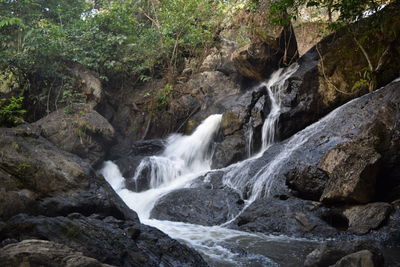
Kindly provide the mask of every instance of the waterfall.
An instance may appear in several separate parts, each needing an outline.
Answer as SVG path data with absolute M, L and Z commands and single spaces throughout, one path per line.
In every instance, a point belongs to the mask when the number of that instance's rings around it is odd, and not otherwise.
M 186 183 L 193 179 L 210 170 L 213 151 L 212 143 L 215 135 L 219 129 L 222 117 L 221 113 L 210 116 L 201 123 L 191 135 L 187 136 L 186 135 L 174 134 L 168 137 L 166 147 L 163 153 L 159 156 L 153 156 L 143 159 L 135 171 L 133 179 L 136 181 L 142 177 L 149 180 L 149 190 L 139 193 L 130 191 L 124 187 L 125 178 L 121 174 L 117 166 L 111 162 L 105 162 L 101 172 L 106 179 L 114 189 L 121 197 L 129 207 L 136 211 L 142 220 L 148 219 L 151 210 L 156 200 L 164 194 L 178 188 L 182 188 Z
M 253 144 L 253 138 L 254 132 L 253 128 L 251 124 L 252 119 L 250 117 L 250 120 L 248 124 L 248 126 L 245 133 L 247 142 L 246 143 L 246 149 L 247 157 L 250 158 L 253 152 L 252 150 Z
M 101 172 L 108 182 L 130 208 L 136 211 L 143 223 L 157 227 L 173 237 L 189 243 L 213 262 L 221 262 L 228 265 L 243 266 L 250 261 L 267 266 L 276 266 L 276 264 L 268 258 L 253 254 L 245 257 L 224 247 L 223 243 L 236 242 L 235 239 L 243 241 L 251 250 L 253 242 L 257 239 L 261 242 L 272 242 L 265 236 L 261 236 L 228 229 L 218 226 L 208 227 L 184 223 L 154 220 L 149 218 L 150 212 L 157 200 L 164 195 L 173 190 L 185 187 L 192 180 L 208 172 L 211 168 L 211 161 L 213 153 L 213 140 L 220 127 L 222 115 L 212 115 L 203 121 L 191 135 L 187 136 L 175 134 L 168 137 L 166 147 L 162 154 L 145 158 L 136 169 L 133 180 L 138 181 L 144 177 L 148 180 L 149 189 L 142 192 L 132 192 L 125 187 L 124 178 L 115 164 L 109 161 L 104 164 Z M 267 173 L 272 173 L 286 154 L 278 154 L 277 159 L 261 170 L 254 176 L 248 175 L 252 169 L 252 162 L 256 160 L 277 141 L 276 129 L 281 109 L 281 93 L 286 81 L 297 69 L 299 65 L 295 64 L 288 68 L 279 70 L 272 75 L 270 80 L 260 85 L 266 87 L 270 105 L 270 111 L 264 121 L 262 129 L 262 145 L 259 152 L 252 156 L 253 136 L 253 129 L 250 121 L 249 126 L 246 130 L 248 159 L 224 168 L 223 183 L 247 196 L 247 205 L 261 195 L 270 184 L 272 177 Z M 296 148 L 288 148 L 287 154 Z M 299 142 L 294 145 L 301 145 Z
M 285 69 L 282 68 L 272 74 L 270 78 L 267 83 L 263 83 L 267 90 L 269 99 L 271 104 L 270 111 L 268 115 L 264 121 L 262 129 L 262 142 L 261 153 L 263 152 L 270 146 L 277 141 L 277 136 L 276 136 L 279 117 L 281 113 L 281 101 L 282 91 L 288 78 L 298 69 L 299 65 L 297 64 L 292 64 L 291 66 Z
M 219 127 L 221 121 L 222 115 L 218 114 L 209 116 L 190 136 L 185 136 L 178 134 L 174 134 L 168 137 L 166 147 L 162 155 L 149 157 L 141 161 L 135 172 L 133 179 L 134 181 L 138 181 L 141 177 L 146 176 L 146 171 L 150 170 L 149 176 L 150 184 L 150 188 L 157 188 L 174 180 L 178 177 L 190 174 L 210 170 L 213 148 L 211 145 L 213 138 Z

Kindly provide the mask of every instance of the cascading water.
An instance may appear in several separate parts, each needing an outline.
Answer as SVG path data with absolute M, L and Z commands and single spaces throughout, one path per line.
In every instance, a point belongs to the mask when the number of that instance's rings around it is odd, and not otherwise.
M 270 146 L 277 141 L 276 134 L 277 130 L 276 130 L 280 114 L 281 114 L 281 92 L 287 80 L 298 68 L 299 64 L 293 64 L 286 69 L 280 69 L 272 74 L 270 79 L 264 84 L 267 90 L 271 105 L 269 114 L 264 121 L 262 129 L 262 146 L 260 151 L 259 156 Z
M 201 123 L 191 136 L 184 136 L 177 134 L 172 135 L 168 138 L 166 147 L 162 155 L 149 157 L 142 161 L 136 170 L 133 179 L 138 180 L 144 173 L 145 168 L 151 171 L 148 178 L 150 187 L 148 190 L 139 193 L 131 191 L 124 187 L 125 180 L 120 173 L 118 168 L 113 162 L 106 162 L 101 172 L 129 207 L 137 212 L 141 220 L 145 220 L 149 218 L 150 212 L 156 200 L 164 194 L 178 188 L 184 187 L 186 183 L 193 179 L 210 170 L 212 154 L 212 141 L 220 126 L 222 115 L 218 114 L 210 116 Z
M 149 157 L 142 161 L 136 170 L 133 178 L 136 182 L 142 177 L 147 175 L 149 187 L 147 191 L 133 192 L 125 188 L 125 179 L 121 174 L 117 166 L 111 162 L 106 162 L 101 172 L 106 179 L 128 206 L 137 212 L 142 223 L 154 226 L 165 232 L 174 238 L 185 241 L 201 253 L 213 264 L 220 266 L 239 266 L 251 263 L 267 266 L 277 266 L 274 262 L 262 254 L 268 255 L 281 240 L 276 241 L 279 237 L 252 234 L 228 229 L 218 226 L 209 227 L 190 224 L 149 219 L 150 212 L 156 201 L 165 194 L 173 190 L 187 186 L 189 182 L 210 170 L 213 149 L 212 145 L 213 139 L 219 128 L 222 115 L 211 115 L 189 136 L 173 135 L 168 138 L 166 148 L 160 156 Z M 262 130 L 262 146 L 260 152 L 251 158 L 228 167 L 224 169 L 225 173 L 223 180 L 224 184 L 244 194 L 245 188 L 250 188 L 247 204 L 253 201 L 260 196 L 262 191 L 266 189 L 271 181 L 266 178 L 285 156 L 287 154 L 278 154 L 277 159 L 263 169 L 254 177 L 248 175 L 253 160 L 259 158 L 276 140 L 276 127 L 281 108 L 280 103 L 280 92 L 285 82 L 298 68 L 297 64 L 285 69 L 280 69 L 272 75 L 270 81 L 261 85 L 266 87 L 271 105 L 269 115 L 265 118 Z M 257 254 L 248 254 L 244 259 L 240 253 L 234 252 L 226 248 L 226 244 L 234 244 L 240 247 L 246 247 L 248 252 L 257 251 Z M 248 135 L 250 139 L 248 143 L 249 155 L 251 154 L 253 131 L 249 129 Z M 296 141 L 292 149 L 288 144 L 288 153 L 302 143 Z M 258 246 L 269 249 L 260 254 Z

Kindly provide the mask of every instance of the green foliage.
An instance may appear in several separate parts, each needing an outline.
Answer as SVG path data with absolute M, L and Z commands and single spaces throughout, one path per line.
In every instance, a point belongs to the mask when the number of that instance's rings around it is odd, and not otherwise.
M 160 109 L 165 109 L 168 105 L 169 99 L 173 90 L 173 86 L 170 84 L 166 84 L 163 88 L 158 91 L 156 95 L 157 103 L 157 107 Z
M 377 12 L 381 6 L 389 2 L 393 2 L 397 0 L 388 0 L 272 0 L 270 7 L 271 22 L 276 24 L 283 25 L 289 23 L 291 19 L 295 19 L 298 13 L 300 7 L 307 6 L 305 7 L 326 8 L 329 18 L 332 22 L 332 14 L 336 12 L 339 16 L 337 22 L 341 25 L 363 18 L 364 12 L 368 11 Z M 250 1 L 250 4 L 255 1 Z
M 21 123 L 24 121 L 24 115 L 26 112 L 26 110 L 22 109 L 22 105 L 24 98 L 22 97 L 12 97 L 8 99 L 6 98 L 1 98 L 0 101 L 0 126 L 12 127 Z
M 75 62 L 99 74 L 103 82 L 114 85 L 124 80 L 147 82 L 164 70 L 174 78 L 183 60 L 201 54 L 205 49 L 213 44 L 215 33 L 221 22 L 221 11 L 228 2 L 211 0 L 99 0 L 94 1 L 82 0 L 61 1 L 57 0 L 26 0 L 22 1 L 0 0 L 0 76 L 3 77 L 5 71 L 11 68 L 24 79 L 20 92 L 26 96 L 26 101 L 40 106 L 44 113 L 56 108 L 58 104 L 67 103 L 73 97 L 69 95 L 76 86 L 75 78 L 70 69 Z
M 82 93 L 74 91 L 74 90 L 67 89 L 63 91 L 62 96 L 61 102 L 67 104 L 68 106 L 74 103 L 85 103 L 85 98 Z

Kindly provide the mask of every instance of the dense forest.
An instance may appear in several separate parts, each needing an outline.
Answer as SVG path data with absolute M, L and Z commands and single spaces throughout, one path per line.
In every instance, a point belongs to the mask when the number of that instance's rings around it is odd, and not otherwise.
M 325 8 L 333 28 L 353 21 L 363 16 L 363 12 L 377 10 L 387 1 L 343 1 L 325 0 L 309 1 L 303 0 L 257 1 L 251 0 L 214 1 L 204 0 L 176 1 L 136 0 L 102 1 L 73 0 L 69 1 L 19 1 L 5 0 L 0 2 L 0 64 L 1 76 L 0 76 L 2 124 L 10 126 L 21 122 L 25 116 L 28 121 L 36 120 L 60 106 L 76 102 L 85 102 L 85 96 L 78 90 L 79 84 L 72 69 L 78 64 L 94 72 L 107 87 L 120 87 L 126 84 L 144 83 L 150 80 L 161 76 L 172 86 L 182 71 L 185 61 L 206 55 L 210 48 L 218 44 L 224 27 L 237 27 L 242 44 L 259 39 L 265 38 L 262 27 L 287 24 L 298 15 L 299 7 Z M 35 105 L 34 113 L 25 114 L 23 106 Z M 257 20 L 249 20 L 249 13 L 258 14 Z M 15 91 L 9 98 L 3 98 L 10 91 Z M 337 14 L 333 21 L 332 14 Z M 165 92 L 160 92 L 161 99 Z

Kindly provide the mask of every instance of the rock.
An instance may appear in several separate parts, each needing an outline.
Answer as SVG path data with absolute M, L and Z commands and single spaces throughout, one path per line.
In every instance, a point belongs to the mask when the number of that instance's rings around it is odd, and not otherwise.
M 215 48 L 203 61 L 201 65 L 199 70 L 200 72 L 211 71 L 219 71 L 227 75 L 233 75 L 237 72 L 231 57 L 236 48 L 236 43 L 232 42 L 222 38 L 221 43 L 219 48 Z
M 5 266 L 50 266 L 71 267 L 75 266 L 96 267 L 111 267 L 111 265 L 103 264 L 95 259 L 85 256 L 80 252 L 78 252 L 64 245 L 48 241 L 40 240 L 25 240 L 18 243 L 8 245 L 0 249 L 0 265 Z
M 350 254 L 342 258 L 337 262 L 333 265 L 330 266 L 335 267 L 375 267 L 384 266 L 383 264 L 383 260 L 382 256 L 378 256 L 372 253 L 371 251 L 367 250 L 361 250 L 361 251 Z
M 337 230 L 320 218 L 320 214 L 324 212 L 324 208 L 320 208 L 316 202 L 306 201 L 283 195 L 274 198 L 270 197 L 257 200 L 254 202 L 235 219 L 230 225 L 231 228 L 238 229 L 243 231 L 258 232 L 269 234 L 282 234 L 290 236 L 314 236 L 318 235 L 326 237 L 337 235 Z
M 291 162 L 291 166 L 296 166 L 294 170 L 287 172 L 288 185 L 301 196 L 312 197 L 311 199 L 317 199 L 323 189 L 321 200 L 328 202 L 337 201 L 365 203 L 386 191 L 376 191 L 383 188 L 376 185 L 387 183 L 396 186 L 395 178 L 390 179 L 385 177 L 395 177 L 387 174 L 393 173 L 398 168 L 393 165 L 386 165 L 386 161 L 377 161 L 382 157 L 388 157 L 388 152 L 396 146 L 389 140 L 396 140 L 398 133 L 394 122 L 399 115 L 390 97 L 397 99 L 397 93 L 391 91 L 396 95 L 389 94 L 384 102 L 377 104 L 383 99 L 379 98 L 387 93 L 386 88 L 390 91 L 398 87 L 399 83 L 393 83 L 384 88 L 382 94 L 369 95 L 379 102 L 366 100 L 373 99 L 368 96 L 361 100 L 354 102 L 355 106 L 349 105 L 350 110 L 354 108 L 355 115 L 337 114 L 335 123 L 329 122 L 326 129 L 336 129 L 335 133 L 327 131 L 321 129 L 318 134 L 308 140 L 303 146 L 300 153 L 295 152 L 290 156 L 293 160 L 298 157 L 297 162 Z M 373 110 L 375 106 L 379 111 L 374 118 Z M 365 99 L 369 105 L 361 104 Z M 344 116 L 346 120 L 341 121 L 340 116 Z M 306 148 L 313 143 L 313 148 Z M 326 183 L 326 175 L 330 178 Z M 316 172 L 320 174 L 315 176 Z M 300 156 L 307 155 L 307 157 Z
M 42 132 L 41 134 L 60 148 L 66 151 L 76 154 L 93 166 L 97 165 L 104 160 L 107 148 L 113 143 L 115 133 L 114 129 L 109 122 L 98 113 L 92 109 L 90 104 L 73 104 L 63 109 L 58 110 L 41 119 L 33 124 L 34 125 L 41 128 Z
M 140 224 L 138 220 L 136 221 L 127 220 L 121 221 L 110 218 L 94 215 L 87 217 L 80 214 L 73 214 L 67 217 L 59 217 L 29 216 L 21 214 L 12 218 L 8 221 L 5 229 L 1 231 L 1 236 L 10 237 L 17 237 L 21 240 L 28 239 L 44 239 L 65 245 L 73 249 L 81 252 L 88 257 L 94 258 L 101 262 L 118 266 L 158 266 L 162 265 L 171 266 L 207 266 L 199 255 L 156 229 Z M 132 234 L 134 227 L 138 233 Z
M 300 67 L 288 80 L 288 84 L 283 93 L 282 101 L 283 111 L 279 120 L 279 135 L 284 139 L 303 129 L 337 107 L 361 95 L 368 93 L 368 86 L 375 84 L 375 89 L 385 85 L 397 78 L 400 70 L 400 58 L 391 56 L 383 56 L 383 51 L 388 51 L 388 55 L 393 55 L 397 53 L 395 47 L 400 47 L 400 42 L 397 37 L 400 33 L 400 23 L 396 19 L 400 14 L 400 7 L 397 2 L 389 5 L 378 14 L 359 21 L 340 30 L 325 38 L 301 57 L 299 61 Z M 355 41 L 354 37 L 359 41 L 373 62 L 374 68 L 378 65 L 380 59 L 383 66 L 376 73 L 376 82 L 372 76 L 370 80 L 361 78 L 360 74 L 364 72 L 368 65 L 364 55 Z M 377 31 L 371 31 L 374 25 L 382 25 L 381 29 Z
M 237 219 L 243 219 L 239 228 L 246 231 L 271 232 L 278 232 L 292 235 L 292 233 L 304 236 L 335 236 L 347 230 L 349 226 L 349 220 L 343 213 L 342 202 L 330 202 L 330 208 L 318 209 L 309 215 L 304 207 L 308 205 L 306 201 L 297 200 L 293 207 L 286 203 L 279 204 L 278 200 L 271 200 L 271 197 L 283 195 L 289 196 L 293 195 L 308 199 L 317 200 L 327 187 L 327 183 L 334 183 L 340 176 L 328 176 L 327 172 L 336 173 L 327 167 L 336 165 L 324 165 L 325 171 L 321 169 L 321 162 L 325 162 L 326 155 L 339 148 L 345 148 L 354 158 L 349 158 L 349 162 L 353 162 L 355 166 L 347 165 L 342 162 L 342 167 L 347 169 L 348 173 L 362 173 L 362 169 L 369 170 L 368 164 L 378 153 L 384 158 L 387 152 L 392 150 L 393 140 L 397 140 L 399 129 L 398 119 L 400 115 L 398 104 L 400 100 L 400 82 L 393 82 L 387 86 L 370 94 L 365 95 L 337 109 L 317 123 L 310 126 L 289 139 L 273 145 L 258 158 L 253 158 L 219 170 L 222 174 L 219 179 L 239 192 L 243 199 L 261 198 L 253 203 Z M 365 194 L 376 196 L 385 194 L 374 190 L 380 189 L 376 186 L 377 180 L 385 179 L 382 175 L 382 169 L 385 174 L 391 173 L 393 165 L 385 165 L 385 162 L 380 162 L 380 167 L 375 177 L 375 185 L 365 187 L 376 192 L 365 190 Z M 306 235 L 296 218 L 296 212 L 300 212 L 317 222 L 317 226 Z M 385 234 L 380 236 L 383 242 L 391 242 L 390 234 Z M 318 225 L 329 226 L 333 231 L 319 230 Z M 394 228 L 382 229 L 381 233 L 392 232 L 396 236 Z M 281 222 L 273 217 L 281 218 L 285 214 L 289 214 Z M 344 171 L 340 170 L 342 174 L 349 175 Z M 269 200 L 260 199 L 264 196 Z M 394 179 L 390 184 L 396 184 Z
M 323 202 L 347 202 L 366 203 L 370 201 L 374 198 L 377 175 L 379 171 L 378 161 L 381 157 L 373 147 L 374 143 L 365 143 L 355 140 L 338 145 L 333 149 L 328 151 L 322 159 L 319 165 L 320 169 L 326 172 L 329 178 L 320 199 Z
M 192 223 L 209 226 L 214 225 L 218 225 L 227 221 L 237 215 L 243 207 L 244 202 L 236 192 L 228 189 L 215 189 L 193 188 L 185 188 L 173 191 L 164 196 L 157 201 L 151 213 L 150 217 L 155 219 L 162 220 L 178 221 L 183 222 Z
M 391 205 L 387 203 L 378 202 L 360 206 L 356 206 L 349 208 L 344 211 L 344 215 L 348 218 L 349 222 L 349 230 L 354 233 L 359 234 L 364 234 L 368 233 L 371 229 L 377 229 L 382 223 L 386 221 L 392 209 Z
M 72 73 L 78 78 L 78 83 L 83 95 L 85 96 L 87 101 L 92 108 L 101 102 L 103 95 L 103 90 L 101 82 L 99 78 L 94 73 L 90 71 L 82 65 L 78 64 L 79 63 L 74 63 L 71 69 Z
M 239 131 L 239 133 L 225 137 L 221 143 L 217 144 L 213 157 L 212 164 L 212 168 L 221 168 L 229 165 L 239 161 L 246 157 L 246 146 L 245 141 L 242 136 Z
M 223 132 L 224 136 L 232 135 L 234 133 L 242 129 L 243 125 L 246 120 L 246 117 L 248 117 L 247 110 L 245 106 L 241 105 L 235 105 L 228 110 L 224 112 L 221 123 L 221 129 Z
M 127 180 L 128 184 L 131 181 L 128 179 L 133 177 L 136 169 L 144 158 L 149 156 L 161 154 L 165 147 L 165 142 L 160 139 L 149 139 L 151 140 L 146 140 L 134 142 L 131 144 L 124 142 L 118 144 L 112 147 L 108 155 L 108 159 L 114 161 L 118 166 L 122 174 Z
M 213 157 L 213 168 L 222 168 L 239 161 L 244 160 L 249 153 L 249 150 L 254 151 L 260 149 L 261 138 L 262 118 L 267 116 L 270 111 L 269 108 L 270 103 L 267 91 L 264 85 L 261 85 L 253 88 L 237 98 L 234 105 L 230 107 L 224 112 L 221 124 L 221 133 L 220 138 L 217 142 L 214 156 Z M 243 132 L 253 130 L 253 142 L 249 145 L 248 134 Z
M 282 27 L 280 36 L 276 39 L 272 38 L 268 41 L 252 43 L 237 50 L 232 56 L 233 61 L 235 64 L 236 68 L 243 76 L 254 80 L 261 81 L 267 77 L 275 70 L 284 65 L 295 61 L 298 56 L 296 39 L 291 24 L 290 26 Z
M 295 168 L 289 172 L 286 176 L 286 183 L 290 189 L 293 189 L 298 196 L 304 199 L 313 200 L 318 201 L 322 194 L 326 184 L 328 180 L 328 177 L 325 172 L 318 168 L 313 166 L 309 166 L 304 169 L 299 169 Z
M 374 242 L 368 241 L 363 241 L 341 242 L 336 242 L 332 241 L 332 242 L 323 243 L 316 249 L 309 254 L 305 259 L 304 266 L 309 267 L 323 267 L 332 265 L 348 254 L 355 253 L 355 252 L 368 250 L 372 254 L 374 259 L 381 259 L 382 261 L 382 255 L 380 251 L 375 247 Z M 361 253 L 362 256 L 366 254 Z M 376 261 L 380 263 L 380 260 Z M 381 264 L 376 266 L 382 266 Z
M 137 215 L 126 206 L 103 178 L 96 175 L 90 166 L 77 156 L 61 150 L 39 135 L 39 131 L 33 126 L 25 125 L 17 128 L 7 129 L 1 129 L 0 142 L 1 151 L 0 158 L 0 184 L 3 191 L 2 197 L 5 201 L 1 206 L 0 214 L 6 219 L 16 214 L 23 212 L 31 214 L 43 214 L 51 216 L 77 211 L 85 214 L 98 213 L 112 214 L 117 217 L 124 218 L 137 219 Z

